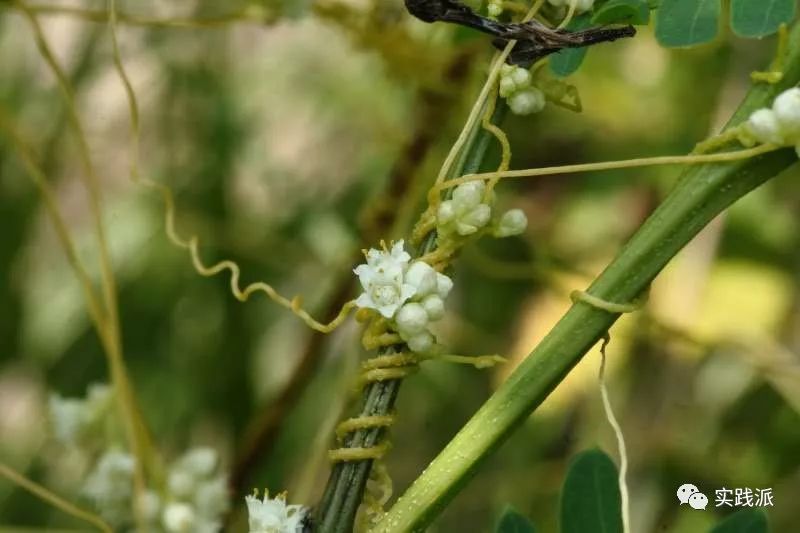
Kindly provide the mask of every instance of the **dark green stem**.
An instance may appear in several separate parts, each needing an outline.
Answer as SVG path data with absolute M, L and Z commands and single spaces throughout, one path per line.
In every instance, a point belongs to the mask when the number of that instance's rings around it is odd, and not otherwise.
M 372 460 L 336 463 L 333 467 L 324 494 L 317 513 L 318 520 L 315 530 L 324 533 L 351 533 L 353 526 L 358 508 L 362 501 L 365 487 L 372 467 Z M 360 416 L 386 415 L 392 412 L 402 381 L 397 379 L 372 383 L 364 388 Z M 472 135 L 462 158 L 453 175 L 457 176 L 478 171 L 485 157 L 493 135 L 479 126 Z M 343 446 L 347 448 L 358 447 L 371 447 L 379 444 L 386 430 L 382 428 L 355 431 L 346 437 Z M 417 256 L 421 256 L 433 250 L 437 244 L 435 232 L 428 235 L 420 247 Z M 503 101 L 499 101 L 490 121 L 498 125 L 506 115 L 507 107 Z M 377 356 L 396 353 L 405 349 L 404 344 L 380 349 Z

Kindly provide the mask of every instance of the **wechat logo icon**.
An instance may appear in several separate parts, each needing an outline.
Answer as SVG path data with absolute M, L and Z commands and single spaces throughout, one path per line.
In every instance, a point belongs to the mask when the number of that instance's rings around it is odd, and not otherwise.
M 707 496 L 700 492 L 698 488 L 695 485 L 686 483 L 680 486 L 677 491 L 677 496 L 681 505 L 688 503 L 691 508 L 698 510 L 704 510 L 708 504 L 708 500 Z

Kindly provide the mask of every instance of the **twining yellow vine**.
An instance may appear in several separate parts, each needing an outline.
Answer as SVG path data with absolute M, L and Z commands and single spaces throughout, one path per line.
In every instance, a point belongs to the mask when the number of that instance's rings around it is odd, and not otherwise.
M 131 164 L 130 173 L 132 181 L 160 191 L 165 207 L 165 230 L 169 241 L 177 247 L 188 250 L 194 267 L 199 275 L 210 277 L 226 270 L 230 271 L 230 289 L 234 297 L 243 302 L 255 293 L 261 292 L 274 302 L 288 309 L 306 323 L 310 328 L 323 333 L 328 333 L 334 330 L 344 321 L 355 306 L 354 300 L 345 304 L 334 319 L 327 323 L 318 322 L 305 310 L 301 308 L 301 299 L 297 297 L 289 299 L 281 295 L 270 285 L 264 282 L 255 282 L 241 288 L 239 282 L 241 272 L 239 267 L 234 261 L 224 260 L 209 266 L 205 265 L 200 257 L 198 236 L 192 235 L 187 239 L 180 236 L 175 227 L 175 206 L 174 195 L 168 186 L 140 176 L 138 167 L 140 130 L 138 102 L 121 58 L 116 31 L 116 13 L 114 0 L 109 0 L 109 25 L 112 36 L 114 64 L 125 90 L 129 108 L 131 135 Z
M 143 494 L 146 486 L 145 473 L 146 466 L 156 469 L 157 459 L 146 425 L 137 405 L 133 389 L 125 366 L 122 347 L 115 279 L 108 249 L 108 243 L 103 224 L 99 181 L 93 165 L 86 137 L 76 109 L 73 91 L 66 76 L 54 56 L 35 14 L 23 0 L 14 0 L 14 5 L 18 7 L 30 24 L 38 50 L 54 75 L 65 103 L 68 121 L 78 142 L 80 158 L 84 171 L 81 175 L 89 196 L 90 209 L 98 243 L 101 269 L 102 306 L 97 304 L 97 298 L 90 298 L 83 274 L 80 270 L 76 270 L 84 288 L 92 317 L 109 363 L 110 377 L 116 391 L 126 434 L 132 453 L 136 459 L 134 470 L 134 488 L 137 498 Z M 48 184 L 42 172 L 33 173 L 40 189 Z M 72 266 L 80 263 L 69 258 L 68 242 L 60 235 Z M 30 169 L 33 159 L 28 155 L 26 165 Z
M 782 147 L 775 145 L 765 144 L 756 147 L 728 152 L 709 154 L 677 156 L 662 156 L 625 160 L 546 167 L 539 168 L 470 174 L 448 180 L 432 187 L 429 193 L 429 198 L 436 196 L 442 191 L 468 182 L 495 179 L 523 178 L 574 173 L 590 172 L 665 165 L 685 165 L 730 162 L 751 158 L 777 150 Z
M 40 499 L 58 509 L 78 519 L 86 522 L 106 533 L 113 533 L 112 527 L 99 516 L 91 512 L 81 508 L 58 495 L 46 488 L 30 480 L 1 462 L 0 463 L 0 476 L 21 487 Z

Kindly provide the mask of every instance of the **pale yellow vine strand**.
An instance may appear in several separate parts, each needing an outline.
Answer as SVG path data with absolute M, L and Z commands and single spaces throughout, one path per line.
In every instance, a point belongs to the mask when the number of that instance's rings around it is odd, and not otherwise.
M 501 161 L 496 172 L 502 172 L 509 169 L 511 158 L 511 148 L 506 134 L 500 127 L 490 122 L 495 109 L 498 96 L 498 92 L 493 92 L 493 94 L 487 102 L 487 106 L 482 119 L 482 127 L 493 135 L 501 145 Z M 499 182 L 499 178 L 489 179 L 485 193 L 487 198 L 490 197 L 497 182 Z
M 769 144 L 765 144 L 752 148 L 722 153 L 695 155 L 673 156 L 661 156 L 626 160 L 579 164 L 497 172 L 476 173 L 448 180 L 433 187 L 432 194 L 468 182 L 486 180 L 497 178 L 502 179 L 538 177 L 549 175 L 553 175 L 633 168 L 650 166 L 696 164 L 731 162 L 751 158 L 777 150 L 783 147 Z
M 628 465 L 628 460 L 626 446 L 623 432 L 619 423 L 615 415 L 610 401 L 605 379 L 606 357 L 606 347 L 610 339 L 607 333 L 600 348 L 601 360 L 598 376 L 599 386 L 604 410 L 607 420 L 612 428 L 617 442 L 618 452 L 620 459 L 620 466 L 618 474 L 618 483 L 620 492 L 623 533 L 630 533 L 630 514 L 629 493 L 626 480 Z
M 556 28 L 557 31 L 563 29 L 572 21 L 576 11 L 577 4 L 577 0 L 570 0 L 569 3 L 568 10 L 565 17 L 561 22 Z
M 102 222 L 102 203 L 100 195 L 98 180 L 91 158 L 88 144 L 74 104 L 75 99 L 67 77 L 58 63 L 44 35 L 43 31 L 35 14 L 24 0 L 14 0 L 14 4 L 18 6 L 30 24 L 37 47 L 48 66 L 56 78 L 58 86 L 64 100 L 69 124 L 74 131 L 84 172 L 81 174 L 89 195 L 91 211 L 97 237 L 100 254 L 101 274 L 105 307 L 105 312 L 109 319 L 106 323 L 106 327 L 114 328 L 116 337 L 119 333 L 116 287 L 108 249 L 104 226 Z
M 280 294 L 270 285 L 264 282 L 254 282 L 241 289 L 239 282 L 241 272 L 239 266 L 231 260 L 224 260 L 207 267 L 201 259 L 199 249 L 199 239 L 195 234 L 186 239 L 180 236 L 175 227 L 175 205 L 174 196 L 170 188 L 165 185 L 139 175 L 138 167 L 140 139 L 140 124 L 137 98 L 121 58 L 116 31 L 116 12 L 114 0 L 109 0 L 109 25 L 111 30 L 115 68 L 124 87 L 129 107 L 131 138 L 130 174 L 133 181 L 154 189 L 160 192 L 165 206 L 165 232 L 170 242 L 175 246 L 189 251 L 193 266 L 199 275 L 210 277 L 226 270 L 230 271 L 230 291 L 237 300 L 244 302 L 254 293 L 262 292 L 271 300 L 291 311 L 312 329 L 324 333 L 329 333 L 338 327 L 344 321 L 355 306 L 354 300 L 347 302 L 334 319 L 327 323 L 318 322 L 305 310 L 301 308 L 299 298 L 288 299 Z
M 119 22 L 127 25 L 177 29 L 212 28 L 225 26 L 236 23 L 249 23 L 262 24 L 274 22 L 277 18 L 275 12 L 260 8 L 256 10 L 247 10 L 206 18 L 157 18 L 145 17 L 124 13 L 117 13 L 117 18 Z M 90 22 L 107 23 L 110 15 L 108 11 L 71 6 L 37 4 L 39 5 L 29 5 L 29 9 L 36 14 L 44 16 L 67 16 Z
M 467 120 L 459 136 L 449 152 L 437 176 L 435 183 L 439 184 L 446 180 L 452 166 L 467 140 L 469 133 L 474 127 L 481 114 L 490 93 L 494 88 L 501 68 L 517 41 L 512 39 L 506 46 L 493 63 L 482 89 L 471 110 Z M 528 12 L 522 22 L 530 21 L 536 14 L 543 4 L 543 0 L 539 0 Z M 438 197 L 431 202 L 435 206 L 438 202 Z
M 144 469 L 147 457 L 154 457 L 146 427 L 137 406 L 124 363 L 118 314 L 116 288 L 105 231 L 102 219 L 102 206 L 97 175 L 93 166 L 87 141 L 77 111 L 72 89 L 66 76 L 54 56 L 36 16 L 23 0 L 14 0 L 14 4 L 21 10 L 31 27 L 38 50 L 57 80 L 57 84 L 64 100 L 69 124 L 73 130 L 78 143 L 80 158 L 85 171 L 81 174 L 89 196 L 91 212 L 98 243 L 101 272 L 101 283 L 105 313 L 100 325 L 104 347 L 109 363 L 111 379 L 117 391 L 123 415 L 124 424 L 133 455 L 137 458 L 134 473 L 134 485 L 137 496 L 143 494 L 145 487 Z
M 99 516 L 87 510 L 81 508 L 17 472 L 5 464 L 0 461 L 0 474 L 11 482 L 26 490 L 43 501 L 76 518 L 92 525 L 101 531 L 108 533 L 113 533 L 112 527 Z

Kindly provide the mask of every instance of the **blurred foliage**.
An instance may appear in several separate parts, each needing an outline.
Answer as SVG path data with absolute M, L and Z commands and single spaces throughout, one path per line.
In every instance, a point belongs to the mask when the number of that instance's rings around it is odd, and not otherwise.
M 201 19 L 233 13 L 272 13 L 274 17 L 245 17 L 211 27 L 173 28 L 131 24 L 120 26 L 121 49 L 142 106 L 142 172 L 176 190 L 179 227 L 202 235 L 204 259 L 232 258 L 242 266 L 244 281 L 265 279 L 287 294 L 303 293 L 306 306 L 322 314 L 347 283 L 358 249 L 405 234 L 477 91 L 492 51 L 487 39 L 467 30 L 413 21 L 398 3 L 345 0 L 244 2 L 130 0 L 119 2 L 122 12 L 143 17 Z M 685 533 L 706 530 L 724 515 L 718 508 L 700 512 L 676 504 L 675 489 L 687 481 L 702 487 L 773 487 L 776 506 L 767 510 L 773 531 L 793 531 L 799 518 L 792 497 L 800 493 L 800 184 L 796 168 L 753 193 L 704 231 L 655 283 L 646 312 L 624 317 L 612 331 L 607 375 L 613 403 L 628 442 L 634 530 Z M 255 486 L 289 490 L 293 502 L 317 499 L 325 478 L 324 450 L 341 405 L 335 400 L 350 390 L 360 350 L 350 327 L 314 344 L 298 320 L 261 298 L 241 304 L 230 295 L 227 277 L 201 278 L 193 272 L 187 256 L 166 242 L 159 198 L 127 182 L 129 156 L 127 104 L 112 65 L 106 27 L 68 15 L 42 16 L 45 31 L 73 83 L 103 186 L 105 216 L 119 282 L 124 345 L 131 376 L 148 422 L 163 453 L 173 458 L 191 444 L 212 444 L 235 466 L 257 421 L 273 408 L 312 345 L 312 367 L 263 454 L 250 466 L 237 498 Z M 660 167 L 502 183 L 500 202 L 525 209 L 531 224 L 523 238 L 477 244 L 457 265 L 451 311 L 438 333 L 456 354 L 503 353 L 512 363 L 490 372 L 431 362 L 403 386 L 388 464 L 398 490 L 407 486 L 570 304 L 565 290 L 585 287 L 670 188 L 677 172 Z M 0 457 L 58 493 L 75 495 L 84 465 L 64 453 L 50 439 L 45 407 L 49 392 L 80 396 L 89 382 L 106 381 L 107 368 L 74 279 L 34 190 L 9 144 L 0 139 Z M 570 81 L 580 90 L 583 114 L 550 106 L 534 117 L 509 117 L 504 126 L 512 143 L 514 169 L 685 152 L 727 118 L 755 70 L 768 63 L 776 42 L 728 38 L 689 50 L 664 50 L 646 26 L 636 38 L 597 47 Z M 490 530 L 499 510 L 510 503 L 545 531 L 557 531 L 559 490 L 574 452 L 595 445 L 615 450 L 595 386 L 599 356 L 593 351 L 482 470 L 438 520 L 437 531 Z M 61 203 L 84 258 L 95 265 L 96 250 L 75 148 L 53 78 L 39 58 L 28 27 L 14 10 L 0 3 L 0 102 L 22 126 Z M 0 485 L 0 527 L 15 524 L 54 528 L 78 525 L 3 481 Z M 370 231 L 387 212 L 396 223 L 376 236 Z M 396 197 L 397 182 L 411 193 Z

